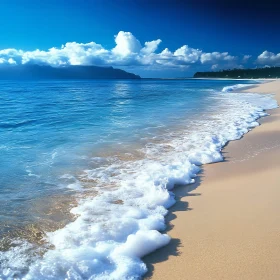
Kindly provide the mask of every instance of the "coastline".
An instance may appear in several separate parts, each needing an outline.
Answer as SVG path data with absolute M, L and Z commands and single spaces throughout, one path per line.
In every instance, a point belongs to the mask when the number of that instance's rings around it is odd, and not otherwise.
M 144 279 L 247 279 L 280 279 L 280 234 L 280 206 L 279 202 L 280 192 L 280 179 L 278 175 L 280 166 L 280 115 L 279 108 L 268 111 L 270 115 L 259 120 L 261 124 L 240 140 L 231 142 L 223 150 L 224 162 L 205 165 L 202 171 L 197 177 L 195 184 L 176 188 L 174 192 L 177 198 L 177 203 L 170 209 L 166 218 L 167 224 L 167 232 L 172 239 L 168 245 L 145 257 L 144 261 L 147 265 L 149 270 Z M 276 100 L 280 105 L 280 81 L 271 81 L 243 91 L 243 92 L 268 93 L 275 93 Z

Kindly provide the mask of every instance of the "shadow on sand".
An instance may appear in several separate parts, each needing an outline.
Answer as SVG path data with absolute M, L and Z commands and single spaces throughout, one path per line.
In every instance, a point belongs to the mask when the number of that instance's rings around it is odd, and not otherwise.
M 190 196 L 198 196 L 202 194 L 200 193 L 192 192 L 199 187 L 203 180 L 204 176 L 204 165 L 203 165 L 200 172 L 195 179 L 195 183 L 190 185 L 186 185 L 176 186 L 173 191 L 176 197 L 176 203 L 170 208 L 168 213 L 165 218 L 166 224 L 166 230 L 162 233 L 168 233 L 173 228 L 172 221 L 177 217 L 176 213 L 182 211 L 189 211 L 194 209 L 189 207 L 189 203 L 185 201 L 182 201 L 182 198 Z M 143 260 L 147 266 L 148 272 L 144 275 L 143 279 L 148 280 L 153 276 L 154 268 L 154 264 L 162 262 L 168 260 L 170 256 L 180 256 L 180 247 L 183 246 L 180 239 L 172 238 L 170 242 L 166 246 L 159 249 L 144 257 Z M 227 148 L 228 144 L 233 142 L 238 141 L 246 136 L 248 134 L 244 134 L 240 139 L 232 140 L 227 142 L 223 147 L 221 152 L 224 159 L 220 162 L 226 163 L 230 162 L 235 159 L 231 157 L 226 148 Z M 272 121 L 274 116 L 266 116 L 265 118 L 261 118 L 257 121 L 261 124 L 267 121 Z M 215 162 L 208 164 L 216 164 Z
M 189 207 L 189 203 L 185 201 L 182 201 L 182 198 L 190 196 L 198 196 L 202 194 L 198 193 L 194 193 L 193 191 L 198 188 L 202 181 L 203 175 L 203 168 L 195 179 L 195 183 L 188 185 L 180 185 L 175 187 L 173 191 L 176 197 L 176 203 L 170 208 L 168 213 L 165 219 L 166 223 L 166 230 L 162 233 L 167 233 L 173 228 L 172 221 L 177 217 L 176 213 L 182 211 L 189 211 L 193 209 Z M 143 260 L 147 266 L 148 272 L 144 275 L 143 279 L 149 279 L 153 274 L 154 268 L 154 264 L 167 260 L 171 256 L 180 256 L 180 249 L 179 249 L 182 245 L 180 239 L 172 238 L 169 244 L 148 255 L 143 258 Z

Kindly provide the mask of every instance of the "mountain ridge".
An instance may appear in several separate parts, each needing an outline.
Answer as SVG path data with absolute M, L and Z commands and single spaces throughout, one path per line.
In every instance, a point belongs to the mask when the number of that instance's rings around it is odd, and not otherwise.
M 19 65 L 4 65 L 0 66 L 0 80 L 29 79 L 141 79 L 140 75 L 136 75 L 117 68 L 109 67 L 89 66 L 75 65 L 71 65 L 55 67 L 49 65 L 27 64 L 23 64 Z

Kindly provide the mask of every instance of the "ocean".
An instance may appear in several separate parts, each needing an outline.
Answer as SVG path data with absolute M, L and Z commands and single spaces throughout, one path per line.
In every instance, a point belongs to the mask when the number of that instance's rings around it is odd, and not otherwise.
M 238 94 L 241 89 L 262 82 L 254 80 L 197 80 L 193 79 L 179 80 L 144 79 L 140 80 L 6 81 L 0 81 L 0 279 L 140 279 L 148 269 L 140 258 L 169 243 L 170 237 L 164 232 L 165 226 L 164 216 L 177 200 L 171 190 L 178 185 L 187 185 L 193 183 L 203 164 L 223 161 L 221 149 L 229 141 L 238 139 L 258 124 L 257 119 L 268 114 L 264 110 L 278 107 L 271 94 L 264 95 L 252 93 Z

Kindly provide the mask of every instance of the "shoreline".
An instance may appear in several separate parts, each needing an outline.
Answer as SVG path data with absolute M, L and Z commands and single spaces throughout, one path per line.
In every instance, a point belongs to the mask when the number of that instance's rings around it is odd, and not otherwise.
M 279 108 L 267 111 L 271 115 L 258 120 L 262 125 L 255 128 L 239 140 L 230 142 L 222 151 L 225 160 L 219 163 L 204 165 L 201 173 L 197 176 L 195 184 L 186 186 L 178 187 L 174 190 L 177 200 L 176 204 L 170 208 L 166 219 L 168 235 L 172 238 L 168 245 L 143 258 L 149 270 L 144 279 L 247 279 L 280 279 L 280 234 L 280 206 L 278 200 L 280 196 L 280 181 L 278 177 L 280 165 L 280 117 Z M 241 92 L 268 93 L 275 93 L 275 98 L 280 105 L 280 81 L 274 80 L 243 91 Z
M 252 78 L 254 79 L 248 78 L 210 78 L 212 77 L 207 78 L 203 78 L 185 77 L 174 77 L 172 78 L 140 78 L 143 80 L 220 80 L 225 81 L 229 80 L 238 81 L 238 80 L 243 81 L 264 81 L 269 82 L 279 80 L 280 78 L 277 79 L 273 78 Z

